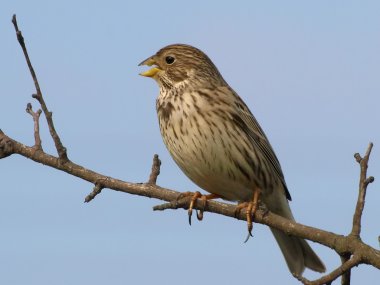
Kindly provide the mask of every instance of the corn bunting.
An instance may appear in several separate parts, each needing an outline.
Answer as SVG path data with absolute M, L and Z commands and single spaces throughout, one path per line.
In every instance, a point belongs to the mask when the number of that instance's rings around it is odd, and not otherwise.
M 198 49 L 188 45 L 174 44 L 163 48 L 140 64 L 153 67 L 140 75 L 152 78 L 158 83 L 160 90 L 156 103 L 160 129 L 164 142 L 174 160 L 185 174 L 200 187 L 212 194 L 203 196 L 198 193 L 194 194 L 190 207 L 190 213 L 197 198 L 201 198 L 205 201 L 212 198 L 220 198 L 240 203 L 239 208 L 246 207 L 249 234 L 252 228 L 252 217 L 257 208 L 259 200 L 271 211 L 281 216 L 294 221 L 288 202 L 291 197 L 286 185 L 283 173 L 279 162 L 265 134 L 245 103 L 223 78 L 208 56 Z M 325 272 L 325 266 L 305 240 L 291 236 L 272 228 L 271 230 L 283 254 L 290 271 L 295 275 L 301 275 L 306 267 L 318 272 Z

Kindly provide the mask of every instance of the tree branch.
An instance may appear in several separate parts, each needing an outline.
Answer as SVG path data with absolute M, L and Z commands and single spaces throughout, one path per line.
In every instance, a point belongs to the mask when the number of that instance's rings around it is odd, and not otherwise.
M 351 281 L 351 269 L 350 267 L 347 271 L 342 274 L 341 281 L 341 285 L 349 285 Z M 339 257 L 341 257 L 341 261 L 342 265 L 349 261 L 350 257 L 350 255 L 348 254 L 344 254 Z
M 42 111 L 40 109 L 36 112 L 33 111 L 31 103 L 28 103 L 26 108 L 26 112 L 28 113 L 32 116 L 34 124 L 34 131 L 35 143 L 34 147 L 36 151 L 38 150 L 42 150 L 42 146 L 41 141 L 39 130 L 39 118 Z
M 149 183 L 132 183 L 106 176 L 69 161 L 62 164 L 58 158 L 43 152 L 35 152 L 33 148 L 24 145 L 8 137 L 2 132 L 0 132 L 0 152 L 5 149 L 7 154 L 18 154 L 37 162 L 65 172 L 94 184 L 101 182 L 102 187 L 130 194 L 152 198 L 170 202 L 171 209 L 188 209 L 189 205 L 189 199 L 176 200 L 181 193 L 170 189 L 165 188 Z M 377 250 L 363 243 L 362 241 L 351 236 L 345 236 L 304 225 L 288 220 L 280 216 L 259 209 L 256 213 L 254 221 L 283 231 L 287 234 L 307 239 L 324 245 L 333 249 L 339 254 L 348 253 L 357 255 L 361 263 L 371 264 L 380 270 L 380 251 Z M 218 214 L 233 218 L 235 218 L 236 205 L 213 201 L 208 201 L 203 211 Z M 203 209 L 203 205 L 202 201 L 198 199 L 195 204 L 194 208 L 199 210 Z M 236 218 L 239 220 L 246 220 L 246 214 L 242 212 Z M 155 207 L 156 211 L 159 208 Z
M 357 202 L 355 212 L 353 218 L 353 224 L 352 228 L 351 235 L 355 236 L 360 239 L 361 225 L 361 220 L 365 202 L 367 186 L 374 181 L 374 177 L 371 176 L 367 178 L 367 173 L 369 157 L 371 153 L 373 147 L 373 143 L 370 143 L 368 147 L 364 157 L 362 158 L 358 152 L 354 156 L 356 160 L 360 166 L 360 171 L 359 190 Z
M 358 265 L 361 261 L 360 258 L 356 257 L 348 260 L 336 269 L 330 273 L 316 280 L 312 281 L 309 280 L 303 277 L 298 277 L 298 278 L 303 284 L 308 285 L 317 285 L 330 284 L 340 276 L 341 276 L 348 271 L 353 267 Z
M 157 154 L 155 154 L 153 158 L 152 169 L 151 168 L 151 173 L 149 177 L 148 183 L 156 185 L 157 179 L 157 178 L 160 173 L 161 160 L 159 158 Z
M 50 134 L 55 144 L 56 149 L 60 159 L 64 162 L 68 161 L 67 150 L 63 145 L 58 134 L 55 129 L 52 117 L 52 112 L 49 111 L 44 100 L 40 87 L 36 74 L 30 60 L 26 46 L 24 38 L 21 31 L 19 30 L 16 15 L 13 15 L 12 20 L 16 33 L 17 39 L 23 51 L 26 61 L 36 89 L 36 93 L 31 96 L 36 99 L 40 104 L 46 118 L 49 129 Z

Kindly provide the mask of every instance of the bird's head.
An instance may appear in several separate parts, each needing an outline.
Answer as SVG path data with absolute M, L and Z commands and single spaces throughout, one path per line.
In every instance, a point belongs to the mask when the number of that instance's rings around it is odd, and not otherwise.
M 200 84 L 203 86 L 206 84 L 220 85 L 220 84 L 224 85 L 225 82 L 216 67 L 205 53 L 194 47 L 182 44 L 173 44 L 165 47 L 161 49 L 154 55 L 145 60 L 139 64 L 140 66 L 145 65 L 153 67 L 147 71 L 140 73 L 140 75 L 155 79 L 161 88 L 170 89 L 183 83 L 189 83 L 193 86 Z

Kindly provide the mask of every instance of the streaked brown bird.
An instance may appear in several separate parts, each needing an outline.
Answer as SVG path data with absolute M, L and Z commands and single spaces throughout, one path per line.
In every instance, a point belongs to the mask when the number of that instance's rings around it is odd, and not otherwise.
M 203 196 L 198 193 L 194 194 L 189 211 L 190 215 L 196 198 L 208 199 L 219 198 L 231 201 L 236 201 L 240 204 L 239 208 L 246 208 L 249 234 L 252 229 L 252 218 L 260 200 L 269 210 L 281 216 L 294 221 L 288 202 L 291 197 L 286 185 L 283 173 L 279 162 L 265 134 L 245 103 L 223 78 L 216 67 L 206 54 L 194 47 L 182 44 L 174 44 L 163 48 L 140 64 L 153 67 L 140 75 L 152 78 L 158 83 L 160 90 L 156 103 L 160 129 L 164 142 L 174 160 L 185 174 L 200 187 L 212 194 Z M 300 277 L 306 267 L 318 272 L 324 272 L 326 267 L 304 239 L 287 235 L 279 230 L 270 228 L 279 245 L 291 273 Z

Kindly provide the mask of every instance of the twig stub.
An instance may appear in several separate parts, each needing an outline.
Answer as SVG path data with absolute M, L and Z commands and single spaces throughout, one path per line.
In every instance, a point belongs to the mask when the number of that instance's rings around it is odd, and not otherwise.
M 157 181 L 157 178 L 160 173 L 161 160 L 160 160 L 158 155 L 156 153 L 153 158 L 153 161 L 150 175 L 149 177 L 148 184 L 153 184 L 155 185 Z
M 369 158 L 373 147 L 372 141 L 369 145 L 363 158 L 357 153 L 355 154 L 355 158 L 358 163 L 359 161 L 360 167 L 360 173 L 358 197 L 355 210 L 353 217 L 352 228 L 350 235 L 360 239 L 361 227 L 361 221 L 362 215 L 364 208 L 367 188 L 368 184 L 374 182 L 374 176 L 367 177 L 367 171 Z
M 366 186 L 367 185 L 374 182 L 375 180 L 376 179 L 372 176 L 368 177 L 365 181 Z
M 362 159 L 361 155 L 359 153 L 355 153 L 354 156 L 354 157 L 358 163 L 361 163 Z
M 103 186 L 99 183 L 95 183 L 95 185 L 92 192 L 85 197 L 85 201 L 83 202 L 87 203 L 94 199 L 98 194 L 100 194 L 103 188 Z
M 35 142 L 34 146 L 35 150 L 42 150 L 42 144 L 40 136 L 39 127 L 39 118 L 42 111 L 41 109 L 37 110 L 37 112 L 34 112 L 32 108 L 32 104 L 30 103 L 28 103 L 26 108 L 26 112 L 30 114 L 32 116 L 34 124 L 34 134 Z

